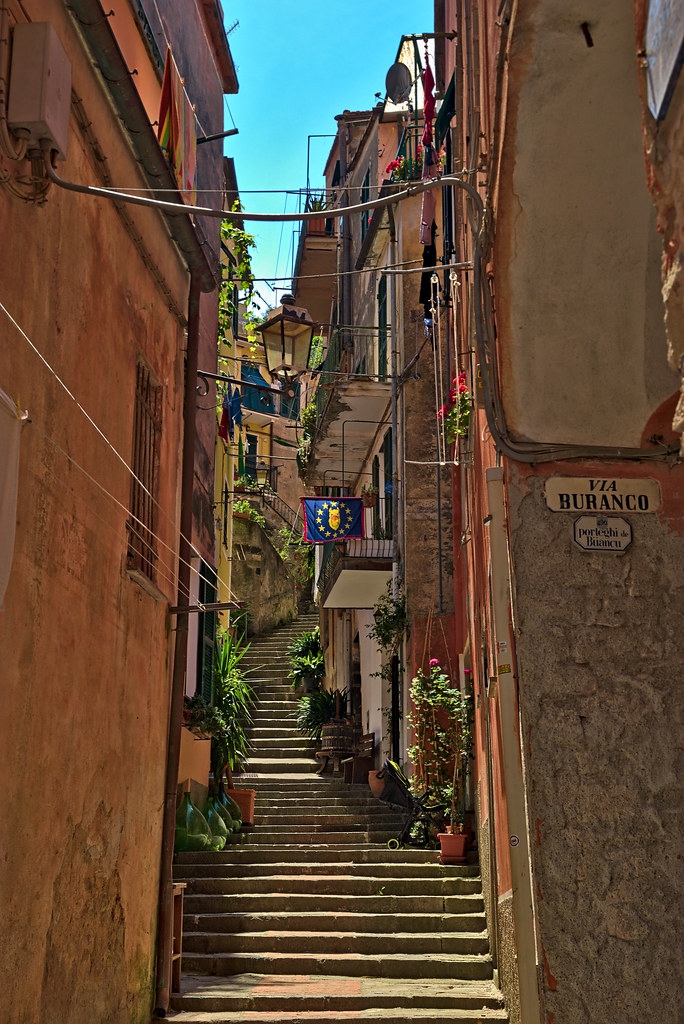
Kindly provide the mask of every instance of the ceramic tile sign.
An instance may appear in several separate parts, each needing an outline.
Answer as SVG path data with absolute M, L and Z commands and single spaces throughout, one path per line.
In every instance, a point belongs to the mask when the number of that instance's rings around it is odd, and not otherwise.
M 624 552 L 632 541 L 632 527 L 628 521 L 620 517 L 588 516 L 584 515 L 575 520 L 573 526 L 573 538 L 576 544 L 584 551 L 606 552 Z
M 557 512 L 610 514 L 617 513 L 642 514 L 655 512 L 661 506 L 661 495 L 659 483 L 652 479 L 574 477 L 551 477 L 545 483 L 545 502 L 550 511 Z

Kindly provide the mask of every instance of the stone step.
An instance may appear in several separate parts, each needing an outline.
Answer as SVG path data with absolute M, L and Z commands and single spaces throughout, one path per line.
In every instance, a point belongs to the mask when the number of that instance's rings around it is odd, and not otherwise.
M 240 934 L 246 931 L 308 931 L 318 934 L 327 933 L 332 921 L 336 930 L 346 932 L 368 933 L 385 936 L 397 933 L 423 934 L 428 933 L 457 932 L 482 933 L 486 928 L 484 910 L 478 913 L 446 914 L 428 914 L 424 913 L 404 914 L 335 914 L 333 918 L 327 912 L 315 912 L 306 914 L 281 912 L 245 914 L 230 913 L 218 914 L 185 914 L 184 919 L 184 934 L 194 931 Z
M 422 1024 L 442 1024 L 445 1020 L 455 1024 L 484 1024 L 488 1021 L 508 1021 L 504 1010 L 481 1010 L 467 1008 L 454 1011 L 450 1008 L 418 1008 L 410 1004 L 408 1009 L 403 1005 L 385 1009 L 363 1009 L 339 1012 L 333 1009 L 308 1011 L 297 1010 L 290 1012 L 280 1010 L 281 1002 L 279 998 L 274 1000 L 272 1008 L 264 1011 L 251 1010 L 210 1012 L 192 1011 L 175 1014 L 173 1018 L 175 1024 L 272 1024 L 275 1020 L 283 1024 L 336 1024 L 340 1021 L 371 1021 L 375 1024 L 404 1024 L 408 1021 L 416 1021 Z
M 377 977 L 420 980 L 425 977 L 484 980 L 492 979 L 492 963 L 489 954 L 385 954 L 381 951 L 368 954 L 347 953 L 329 954 L 320 951 L 316 953 L 252 953 L 246 952 L 214 953 L 193 953 L 183 956 L 183 969 L 189 972 L 216 975 L 230 975 L 246 973 L 290 974 L 333 974 L 350 977 Z
M 257 743 L 253 741 L 253 747 L 257 755 L 285 758 L 291 753 L 303 750 L 315 750 L 316 746 L 302 737 L 282 737 L 262 738 Z
M 311 811 L 300 815 L 290 813 L 271 813 L 265 809 L 255 817 L 255 825 L 277 829 L 282 828 L 292 829 L 301 826 L 308 828 L 322 829 L 326 827 L 337 829 L 354 829 L 365 830 L 368 826 L 368 821 L 361 821 L 358 813 L 344 813 L 340 810 L 327 813 L 316 814 Z M 403 818 L 397 816 L 395 812 L 388 808 L 379 810 L 373 814 L 372 824 L 375 828 L 392 829 L 401 829 L 403 825 Z
M 415 957 L 438 954 L 461 955 L 486 955 L 489 951 L 487 932 L 419 933 L 390 932 L 384 935 L 327 929 L 324 933 L 308 931 L 272 930 L 268 932 L 243 932 L 235 934 L 209 931 L 192 931 L 184 933 L 183 953 L 190 956 L 232 953 L 271 955 L 320 955 L 322 945 L 326 955 L 341 955 L 364 956 L 377 954 L 380 948 L 383 955 Z
M 218 864 L 234 865 L 244 862 L 256 865 L 265 864 L 271 865 L 275 854 L 281 862 L 293 860 L 304 863 L 338 863 L 346 865 L 387 865 L 398 866 L 409 871 L 415 866 L 430 866 L 430 870 L 435 871 L 437 852 L 415 848 L 392 851 L 383 846 L 370 846 L 365 844 L 355 848 L 347 847 L 295 845 L 284 846 L 276 850 L 272 846 L 267 849 L 253 847 L 248 850 L 238 848 L 216 852 L 192 852 L 175 854 L 174 863 L 180 869 L 189 865 Z M 479 867 L 475 864 L 443 866 L 437 864 L 438 869 L 457 876 L 479 878 Z
M 316 810 L 329 807 L 354 809 L 360 813 L 365 813 L 372 817 L 380 809 L 392 807 L 403 815 L 404 809 L 375 799 L 366 786 L 365 793 L 355 794 L 347 798 L 343 794 L 335 793 L 324 795 L 309 795 L 309 785 L 312 779 L 295 780 L 295 784 L 291 783 L 292 796 L 285 795 L 282 791 L 269 789 L 263 783 L 268 781 L 267 776 L 255 779 L 253 785 L 242 784 L 238 788 L 252 788 L 257 792 L 260 806 L 284 812 L 288 810 L 296 812 L 300 809 L 309 810 Z
M 249 894 L 304 895 L 313 891 L 319 898 L 325 895 L 344 896 L 365 896 L 378 898 L 376 912 L 383 913 L 382 899 L 393 896 L 440 897 L 444 899 L 452 896 L 476 894 L 480 887 L 477 880 L 460 878 L 401 878 L 372 875 L 361 876 L 327 875 L 304 876 L 298 873 L 288 873 L 280 875 L 251 875 L 249 882 Z M 241 895 L 245 887 L 242 879 L 222 876 L 218 878 L 213 877 L 189 878 L 186 898 L 200 894 L 211 895 Z
M 257 1012 L 274 1011 L 278 1016 L 270 1019 L 289 1020 L 288 1013 L 331 1013 L 324 1019 L 328 1022 L 343 1018 L 344 1014 L 354 1015 L 346 1020 L 371 1020 L 382 1021 L 387 1018 L 355 1016 L 377 1009 L 394 1010 L 402 1006 L 400 1024 L 412 1019 L 414 1012 L 421 1014 L 440 1009 L 460 1011 L 459 1015 L 448 1019 L 456 1021 L 476 1021 L 478 1011 L 485 1011 L 481 1021 L 504 1020 L 500 992 L 494 985 L 485 981 L 465 985 L 425 978 L 403 987 L 399 981 L 380 978 L 342 979 L 325 975 L 300 978 L 296 987 L 281 976 L 245 974 L 222 979 L 190 974 L 183 978 L 182 995 L 174 997 L 174 1005 L 180 1010 L 202 1009 L 207 1013 L 252 1011 Z M 461 1013 L 471 1013 L 476 1016 L 464 1017 Z
M 377 831 L 372 829 L 363 831 L 353 830 L 319 832 L 301 829 L 297 832 L 271 829 L 258 831 L 260 827 L 256 826 L 244 835 L 245 845 L 250 846 L 259 845 L 265 847 L 276 847 L 301 844 L 313 846 L 334 844 L 338 846 L 352 846 L 364 843 L 372 843 L 384 846 L 388 841 L 396 838 L 398 833 L 396 829 L 388 831 Z
M 178 871 L 182 870 L 183 879 L 230 877 L 234 878 L 252 878 L 256 872 L 258 875 L 271 874 L 282 876 L 289 874 L 316 876 L 320 874 L 329 875 L 342 875 L 346 877 L 364 877 L 370 875 L 376 878 L 430 879 L 435 876 L 435 864 L 357 864 L 346 862 L 307 863 L 302 861 L 288 862 L 281 861 L 257 866 L 225 860 L 221 863 L 186 864 L 177 866 Z M 438 869 L 446 875 L 448 869 L 439 865 Z
M 316 771 L 319 764 L 315 759 L 302 757 L 280 758 L 254 758 L 250 757 L 247 762 L 247 767 L 250 772 L 267 773 L 277 773 L 286 772 L 290 774 L 309 774 Z
M 380 917 L 384 915 L 426 913 L 478 914 L 483 912 L 483 898 L 478 893 L 453 896 L 427 895 L 410 896 L 389 894 L 366 896 L 357 896 L 346 893 L 333 895 L 310 893 L 250 893 L 232 894 L 210 893 L 200 894 L 187 890 L 184 901 L 185 913 L 189 915 L 219 914 L 232 913 L 243 915 L 261 913 L 272 915 L 286 913 L 308 914 L 318 912 L 332 916 L 358 914 L 373 914 Z

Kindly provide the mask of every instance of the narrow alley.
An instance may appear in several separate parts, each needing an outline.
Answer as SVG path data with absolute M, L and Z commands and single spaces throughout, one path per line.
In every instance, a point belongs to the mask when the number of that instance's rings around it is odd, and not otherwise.
M 507 1021 L 500 993 L 493 982 L 478 864 L 442 867 L 434 850 L 389 850 L 385 844 L 401 829 L 402 813 L 373 798 L 367 785 L 352 785 L 315 773 L 318 763 L 293 725 L 294 697 L 287 677 L 286 646 L 297 629 L 286 627 L 253 642 L 246 658 L 258 699 L 252 734 L 254 748 L 247 771 L 237 785 L 257 789 L 254 827 L 243 843 L 227 846 L 220 854 L 186 853 L 177 855 L 174 876 L 185 883 L 182 992 L 172 1000 L 173 1019 L 184 1024 L 255 1024 L 265 1020 L 320 1022 L 339 1020 L 370 1020 L 393 1024 L 408 1020 L 468 1022 Z

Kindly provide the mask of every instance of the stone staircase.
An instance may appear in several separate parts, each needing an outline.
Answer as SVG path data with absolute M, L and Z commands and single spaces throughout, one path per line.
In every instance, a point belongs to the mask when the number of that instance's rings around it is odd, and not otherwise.
M 295 703 L 287 677 L 286 647 L 294 634 L 317 623 L 307 616 L 267 637 L 257 639 L 242 664 L 256 670 L 249 676 L 259 697 L 252 734 L 255 749 L 244 776 L 235 783 L 257 790 L 255 826 L 242 841 L 217 854 L 184 854 L 176 856 L 175 877 L 189 884 L 185 894 L 182 993 L 172 998 L 173 1019 L 181 1024 L 252 1024 L 269 1021 L 323 1024 L 343 1020 L 402 1024 L 406 1021 L 471 1023 L 508 1020 L 492 976 L 478 865 L 441 867 L 433 850 L 388 851 L 385 841 L 398 834 L 402 815 L 372 797 L 367 786 L 350 786 L 330 776 L 318 777 L 312 748 L 296 731 L 292 717 Z

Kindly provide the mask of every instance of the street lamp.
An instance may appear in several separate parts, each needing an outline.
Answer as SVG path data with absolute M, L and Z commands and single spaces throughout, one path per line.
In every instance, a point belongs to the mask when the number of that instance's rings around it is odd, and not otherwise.
M 269 475 L 269 468 L 263 459 L 256 465 L 256 477 L 258 486 L 263 490 L 267 486 Z
M 282 297 L 280 306 L 270 312 L 264 321 L 257 329 L 262 336 L 268 370 L 271 375 L 284 377 L 286 382 L 308 371 L 311 346 L 315 329 L 315 325 L 306 309 L 296 306 L 292 295 L 288 294 Z

